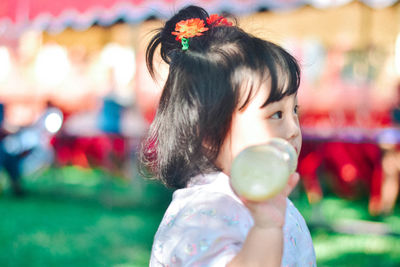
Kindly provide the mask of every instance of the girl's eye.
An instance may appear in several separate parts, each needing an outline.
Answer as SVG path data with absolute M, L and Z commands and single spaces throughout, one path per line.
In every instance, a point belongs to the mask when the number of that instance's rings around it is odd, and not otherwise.
M 273 119 L 281 119 L 283 114 L 283 112 L 281 111 L 279 111 L 275 113 L 270 117 Z
M 297 116 L 299 113 L 299 107 L 297 104 L 294 109 L 294 112 Z

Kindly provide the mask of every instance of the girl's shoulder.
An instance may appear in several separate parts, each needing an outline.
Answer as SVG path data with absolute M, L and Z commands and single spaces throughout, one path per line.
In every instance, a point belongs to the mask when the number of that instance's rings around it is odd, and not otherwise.
M 172 266 L 178 262 L 184 263 L 189 266 L 195 262 L 207 266 L 211 265 L 220 266 L 224 264 L 213 264 L 227 261 L 237 253 L 245 239 L 252 224 L 251 216 L 249 212 L 231 190 L 228 177 L 222 174 L 217 173 L 194 179 L 188 187 L 175 191 L 172 201 L 166 212 L 154 239 L 151 262 L 170 262 Z
M 201 174 L 196 176 L 191 179 L 186 188 L 175 191 L 174 194 L 173 199 L 178 198 L 187 198 L 189 199 L 205 197 L 215 195 L 224 196 L 228 198 L 229 200 L 237 202 L 239 205 L 243 206 L 242 202 L 233 191 L 230 185 L 229 177 L 222 172 L 215 172 L 213 173 L 205 174 Z
M 249 212 L 245 207 L 242 202 L 231 189 L 228 176 L 221 172 L 220 172 L 193 177 L 187 187 L 174 191 L 172 202 L 167 210 L 166 215 L 174 214 L 179 217 L 183 216 L 184 217 L 190 214 L 200 216 L 207 214 L 212 216 L 212 218 L 216 219 L 234 214 L 242 220 L 251 221 L 251 216 Z

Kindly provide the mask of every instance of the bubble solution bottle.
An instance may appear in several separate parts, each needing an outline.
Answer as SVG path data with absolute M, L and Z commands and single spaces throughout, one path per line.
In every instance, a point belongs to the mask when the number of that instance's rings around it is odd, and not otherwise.
M 297 167 L 297 153 L 291 144 L 285 140 L 280 138 L 271 138 L 267 143 L 248 147 L 239 153 L 235 158 L 232 164 L 231 171 L 231 186 L 238 195 L 248 200 L 255 201 L 263 201 L 273 197 L 281 192 L 285 187 L 288 181 L 289 176 L 294 173 Z

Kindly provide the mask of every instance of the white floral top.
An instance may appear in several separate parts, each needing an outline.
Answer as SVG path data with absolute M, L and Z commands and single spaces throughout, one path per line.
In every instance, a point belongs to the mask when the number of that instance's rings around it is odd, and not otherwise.
M 176 190 L 155 236 L 150 262 L 150 267 L 163 266 L 167 267 L 178 266 L 225 266 L 240 250 L 249 230 L 253 224 L 253 219 L 247 209 L 231 189 L 228 176 L 221 172 L 202 176 L 197 176 L 193 178 L 187 188 Z M 284 248 L 282 266 L 296 266 L 300 267 L 307 266 L 316 266 L 316 260 L 312 240 L 304 219 L 289 199 L 287 199 L 288 203 L 284 228 Z

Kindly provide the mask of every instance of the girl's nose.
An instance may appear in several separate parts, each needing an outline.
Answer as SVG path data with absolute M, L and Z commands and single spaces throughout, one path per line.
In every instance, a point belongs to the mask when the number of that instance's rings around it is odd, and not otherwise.
M 300 128 L 299 121 L 297 116 L 291 116 L 291 117 L 287 119 L 286 128 L 287 126 L 286 133 L 286 140 L 292 140 L 299 136 L 300 132 Z

